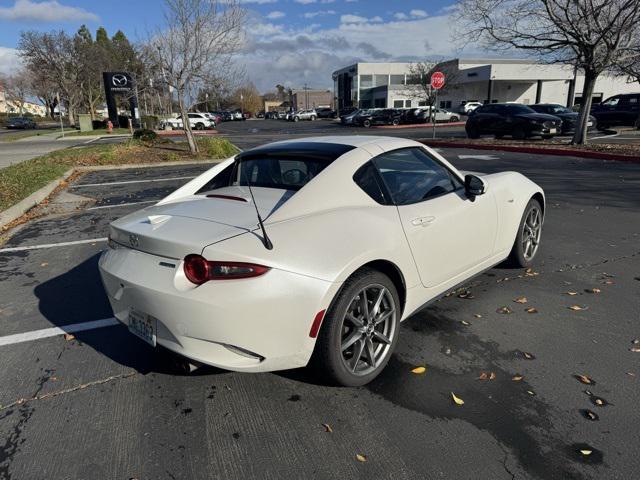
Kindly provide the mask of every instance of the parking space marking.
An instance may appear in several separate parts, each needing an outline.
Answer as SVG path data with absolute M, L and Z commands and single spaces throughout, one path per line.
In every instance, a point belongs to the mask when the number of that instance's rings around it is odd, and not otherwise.
M 178 177 L 166 178 L 155 179 L 137 180 L 125 181 L 107 182 L 103 183 L 81 184 L 76 184 L 71 186 L 71 188 L 91 187 L 110 186 L 117 185 L 134 184 L 141 183 L 162 182 L 180 180 L 190 179 L 197 178 L 194 176 L 186 176 L 182 177 Z
M 117 204 L 109 205 L 105 205 L 94 207 L 88 208 L 87 211 L 94 210 L 104 209 L 111 208 L 129 206 L 134 205 L 145 204 L 156 203 L 160 201 L 160 199 L 156 199 L 158 200 L 143 201 L 139 202 L 134 202 Z
M 0 249 L 0 253 L 4 253 L 26 251 L 30 250 L 43 249 L 57 247 L 71 246 L 75 245 L 91 243 L 104 242 L 108 240 L 105 236 L 101 238 L 97 238 L 84 240 L 46 244 L 35 245 L 19 247 L 12 247 L 4 248 Z
M 594 137 L 588 137 L 588 140 L 597 140 L 595 139 L 609 138 L 616 137 L 620 134 L 618 133 L 614 134 L 606 135 Z
M 47 338 L 67 333 L 71 334 L 73 333 L 101 328 L 113 326 L 119 324 L 119 321 L 113 317 L 109 318 L 85 322 L 67 325 L 60 327 L 55 327 L 17 334 L 0 337 L 0 346 L 4 346 Z

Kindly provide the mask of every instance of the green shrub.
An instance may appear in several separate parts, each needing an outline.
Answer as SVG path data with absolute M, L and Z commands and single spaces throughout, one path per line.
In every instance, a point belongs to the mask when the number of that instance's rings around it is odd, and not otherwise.
M 147 143 L 152 143 L 156 140 L 158 136 L 153 130 L 145 129 L 139 129 L 134 131 L 133 138 L 141 141 Z
M 201 137 L 196 139 L 202 155 L 203 155 L 209 158 L 220 159 L 228 158 L 238 153 L 239 151 L 232 143 L 225 139 L 217 138 L 203 138 Z

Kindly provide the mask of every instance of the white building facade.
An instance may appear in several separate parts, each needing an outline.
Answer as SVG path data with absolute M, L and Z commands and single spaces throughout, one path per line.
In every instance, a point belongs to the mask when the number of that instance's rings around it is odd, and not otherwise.
M 438 65 L 436 69 L 444 72 L 447 77 L 446 85 L 439 93 L 438 103 L 440 107 L 456 110 L 465 102 L 476 101 L 483 103 L 515 102 L 524 104 L 545 103 L 556 103 L 569 106 L 581 103 L 584 77 L 571 66 L 558 64 L 542 64 L 528 60 L 506 59 L 455 59 Z M 419 87 L 412 85 L 411 63 L 358 63 L 334 72 L 333 77 L 337 105 L 341 108 L 352 106 L 363 108 L 379 107 L 387 108 L 416 107 L 426 103 L 420 100 Z M 640 84 L 629 82 L 626 77 L 602 74 L 596 82 L 592 101 L 598 103 L 614 94 L 640 92 Z

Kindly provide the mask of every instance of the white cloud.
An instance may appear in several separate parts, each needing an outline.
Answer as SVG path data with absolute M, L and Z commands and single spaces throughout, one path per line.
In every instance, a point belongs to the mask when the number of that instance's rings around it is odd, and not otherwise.
M 394 18 L 398 19 L 399 20 L 405 20 L 409 18 L 410 17 L 406 14 L 402 12 L 398 12 L 394 14 Z
M 380 16 L 376 16 L 371 18 L 369 18 L 357 15 L 349 14 L 341 15 L 340 20 L 342 24 L 362 24 L 372 22 L 370 23 L 375 23 L 382 22 L 382 18 Z
M 293 0 L 297 3 L 305 5 L 310 4 L 316 3 L 318 1 L 316 0 Z
M 318 16 L 333 15 L 337 14 L 335 10 L 319 10 L 321 11 L 308 12 L 304 14 L 303 13 L 303 17 L 309 19 L 317 17 Z
M 39 2 L 28 0 L 16 0 L 13 6 L 9 7 L 0 7 L 0 20 L 19 21 L 52 22 L 77 21 L 99 21 L 99 17 L 95 14 L 81 8 L 63 5 L 56 0 L 51 0 Z
M 240 0 L 240 3 L 245 4 L 268 4 L 275 3 L 279 0 Z
M 21 65 L 21 62 L 16 49 L 12 48 L 4 47 L 0 46 L 0 73 L 10 74 L 18 70 Z
M 410 15 L 415 18 L 424 18 L 428 16 L 426 11 L 419 9 L 413 9 L 410 11 Z
M 281 11 L 273 11 L 266 15 L 267 20 L 268 19 L 277 19 L 285 17 L 285 13 Z

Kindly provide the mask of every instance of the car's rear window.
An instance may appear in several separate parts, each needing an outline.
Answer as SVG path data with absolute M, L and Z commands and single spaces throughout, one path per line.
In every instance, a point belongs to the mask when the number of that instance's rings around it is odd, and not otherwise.
M 289 144 L 268 146 L 245 152 L 239 155 L 234 163 L 221 172 L 197 192 L 202 193 L 229 186 L 243 186 L 262 187 L 297 191 L 312 180 L 338 157 L 355 147 L 348 145 L 315 142 L 297 142 Z

